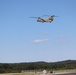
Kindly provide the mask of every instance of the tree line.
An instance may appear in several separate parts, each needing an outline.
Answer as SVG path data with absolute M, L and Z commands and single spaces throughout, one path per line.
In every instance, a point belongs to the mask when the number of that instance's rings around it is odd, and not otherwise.
M 41 71 L 45 69 L 49 70 L 53 69 L 51 70 L 58 70 L 71 69 L 76 69 L 76 60 L 65 60 L 67 61 L 53 62 L 42 62 L 44 61 L 36 62 L 31 62 L 17 63 L 0 63 L 0 73 L 19 73 L 23 70 L 29 71 L 28 70 L 30 71 L 31 70 L 35 71 L 38 70 L 36 71 L 40 70 L 41 70 Z

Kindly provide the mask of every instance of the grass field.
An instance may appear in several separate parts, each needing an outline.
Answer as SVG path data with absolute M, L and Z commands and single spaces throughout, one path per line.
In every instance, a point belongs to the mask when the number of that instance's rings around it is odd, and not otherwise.
M 22 73 L 6 73 L 0 74 L 1 75 L 43 75 L 43 72 L 26 72 Z M 76 72 L 76 69 L 71 69 L 73 70 L 57 70 L 56 69 L 55 74 L 65 73 Z M 49 75 L 50 74 L 48 70 L 48 74 L 46 75 Z
M 76 72 L 76 69 L 71 69 L 69 70 L 59 70 L 55 71 L 58 73 L 65 72 Z

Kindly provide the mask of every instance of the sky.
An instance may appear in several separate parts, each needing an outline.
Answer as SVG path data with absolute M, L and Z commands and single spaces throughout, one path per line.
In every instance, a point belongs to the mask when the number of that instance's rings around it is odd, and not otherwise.
M 50 62 L 54 62 L 66 60 L 76 60 L 76 0 L 0 0 L 0 63 L 12 63 L 29 62 L 34 62 L 41 61 Z M 47 18 L 51 16 L 49 16 L 47 17 L 42 15 L 55 15 L 59 17 L 54 17 L 54 21 L 50 23 L 45 23 L 37 22 L 37 18 L 29 18 L 32 17 L 36 17 Z

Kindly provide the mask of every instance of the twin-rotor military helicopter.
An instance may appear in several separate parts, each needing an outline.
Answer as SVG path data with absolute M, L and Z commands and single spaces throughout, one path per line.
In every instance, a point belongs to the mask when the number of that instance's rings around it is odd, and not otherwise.
M 54 17 L 59 17 L 57 16 L 54 15 L 50 16 L 50 17 L 46 19 L 39 17 L 29 17 L 32 18 L 38 18 L 37 21 L 38 22 L 42 22 L 42 23 L 46 22 L 50 22 L 51 23 L 54 19 Z M 43 16 L 47 16 L 49 15 L 45 15 Z

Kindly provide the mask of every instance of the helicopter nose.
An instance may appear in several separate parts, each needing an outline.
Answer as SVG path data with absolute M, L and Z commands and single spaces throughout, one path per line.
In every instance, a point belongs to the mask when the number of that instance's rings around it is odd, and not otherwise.
M 39 22 L 39 20 L 36 21 Z

